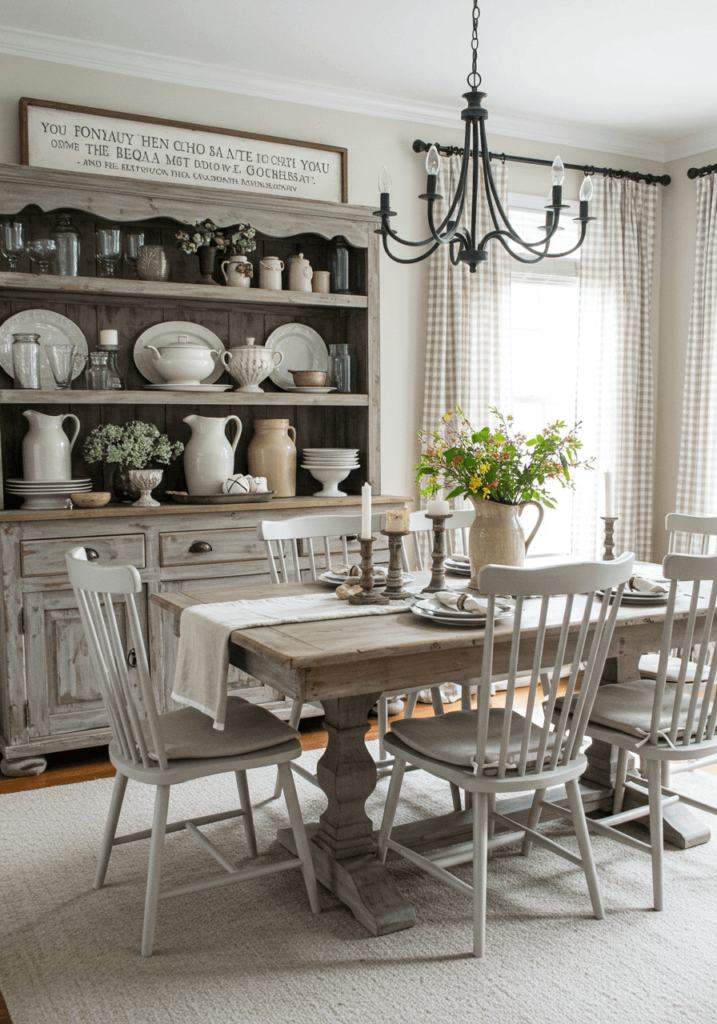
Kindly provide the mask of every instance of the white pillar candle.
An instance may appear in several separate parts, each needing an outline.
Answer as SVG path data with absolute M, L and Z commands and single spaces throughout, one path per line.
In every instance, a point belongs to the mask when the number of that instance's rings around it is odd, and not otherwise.
M 612 472 L 608 469 L 604 474 L 605 488 L 605 518 L 614 518 L 613 489 Z
M 436 499 L 432 499 L 428 501 L 426 511 L 428 514 L 441 515 L 445 515 L 450 513 L 450 508 L 448 500 Z
M 409 532 L 410 526 L 410 511 L 408 507 L 399 509 L 387 510 L 385 514 L 385 529 L 387 533 L 405 533 Z
M 364 483 L 362 490 L 362 520 L 361 535 L 362 539 L 370 539 L 372 535 L 371 530 L 371 499 L 372 489 L 370 483 Z
M 117 330 L 106 329 L 100 331 L 100 345 L 104 347 L 118 347 L 118 334 Z

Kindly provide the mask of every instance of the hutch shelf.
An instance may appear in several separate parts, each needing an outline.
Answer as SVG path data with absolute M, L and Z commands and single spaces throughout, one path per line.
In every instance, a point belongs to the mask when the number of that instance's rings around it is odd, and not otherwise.
M 297 497 L 250 505 L 184 506 L 161 501 L 166 490 L 186 490 L 181 458 L 165 470 L 163 483 L 154 493 L 162 503 L 156 510 L 111 504 L 100 510 L 21 511 L 12 497 L 0 505 L 0 553 L 3 576 L 2 629 L 0 633 L 0 751 L 9 759 L 106 743 L 109 735 L 105 713 L 93 677 L 73 595 L 64 571 L 64 551 L 78 544 L 93 548 L 102 560 L 132 562 L 144 580 L 143 615 L 161 707 L 169 709 L 176 641 L 146 598 L 156 591 L 268 581 L 263 548 L 255 535 L 258 520 L 360 507 L 360 486 L 370 480 L 379 505 L 398 508 L 410 498 L 381 496 L 379 448 L 378 242 L 371 210 L 361 207 L 14 166 L 0 166 L 0 215 L 22 219 L 28 237 L 47 237 L 61 210 L 69 213 L 82 238 L 80 277 L 33 274 L 25 256 L 17 274 L 0 270 L 0 322 L 25 309 L 47 309 L 64 314 L 81 328 L 92 352 L 104 327 L 119 331 L 118 365 L 129 389 L 120 393 L 87 391 L 80 376 L 69 391 L 20 391 L 0 369 L 1 480 L 22 476 L 21 443 L 27 426 L 22 411 L 32 407 L 56 413 L 75 411 L 82 428 L 73 453 L 73 477 L 90 476 L 95 489 L 110 489 L 106 471 L 81 459 L 82 441 L 95 425 L 141 419 L 185 443 L 191 433 L 183 418 L 193 412 L 208 416 L 239 415 L 243 428 L 236 455 L 236 471 L 246 471 L 246 451 L 257 419 L 283 417 L 297 429 L 297 447 L 357 447 L 361 464 L 344 483 L 348 497 L 329 501 L 313 498 L 318 486 L 306 470 L 297 471 Z M 200 323 L 216 333 L 227 348 L 243 344 L 249 335 L 260 345 L 280 325 L 299 321 L 314 328 L 327 343 L 350 343 L 356 360 L 356 394 L 289 394 L 266 380 L 263 394 L 158 392 L 141 390 L 145 382 L 134 365 L 131 352 L 138 336 L 152 324 L 176 320 Z M 176 229 L 208 217 L 223 226 L 245 221 L 257 229 L 257 252 L 250 254 L 257 284 L 260 258 L 304 253 L 315 269 L 328 269 L 332 238 L 341 237 L 351 245 L 350 295 L 242 289 L 196 283 L 198 263 L 174 248 Z M 170 282 L 138 281 L 129 264 L 120 265 L 116 279 L 95 276 L 94 229 L 101 222 L 142 228 L 147 244 L 163 244 L 171 263 Z M 281 694 L 233 669 L 232 686 L 250 699 L 265 702 L 282 714 Z

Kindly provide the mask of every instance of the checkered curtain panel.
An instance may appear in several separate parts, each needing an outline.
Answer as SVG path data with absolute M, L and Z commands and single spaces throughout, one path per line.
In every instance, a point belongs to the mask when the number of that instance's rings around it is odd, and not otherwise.
M 590 224 L 581 253 L 580 303 L 576 418 L 583 421 L 584 457 L 596 456 L 595 471 L 577 474 L 572 543 L 573 554 L 591 558 L 602 556 L 603 525 L 600 519 L 604 503 L 603 471 L 612 469 L 616 523 L 616 552 L 633 550 L 639 559 L 651 559 L 653 478 L 653 372 L 650 339 L 650 320 L 657 186 L 621 179 L 595 177 L 590 213 L 596 220 Z
M 681 448 L 678 472 L 676 511 L 698 515 L 714 515 L 717 508 L 717 355 L 714 350 L 717 340 L 717 187 L 714 173 L 696 180 L 696 243 L 695 276 L 687 348 L 683 401 Z M 677 535 L 677 549 L 686 550 L 686 536 Z M 693 554 L 701 551 L 701 538 L 695 538 Z
M 498 242 L 492 241 L 489 248 L 489 258 L 472 275 L 465 264 L 452 265 L 447 246 L 441 246 L 429 259 L 427 350 L 423 415 L 423 429 L 436 429 L 442 416 L 459 404 L 475 427 L 480 428 L 489 423 L 489 408 L 494 405 L 504 407 L 511 394 L 510 367 L 510 289 L 511 259 Z M 455 194 L 460 170 L 460 157 L 442 158 L 439 191 L 448 199 Z M 501 202 L 507 209 L 507 170 L 504 164 L 494 162 L 492 169 Z M 493 229 L 481 189 L 477 219 L 478 238 Z M 448 203 L 444 200 L 435 204 L 435 220 L 438 225 L 447 213 Z M 463 227 L 469 222 L 471 198 L 469 194 L 462 222 Z

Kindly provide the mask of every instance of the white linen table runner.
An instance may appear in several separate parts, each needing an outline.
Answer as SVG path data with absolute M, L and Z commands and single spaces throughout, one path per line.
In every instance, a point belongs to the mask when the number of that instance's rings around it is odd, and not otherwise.
M 196 708 L 214 719 L 214 729 L 224 730 L 227 694 L 227 675 L 229 660 L 229 638 L 234 630 L 270 625 L 406 612 L 408 608 L 402 603 L 363 606 L 350 604 L 337 598 L 335 594 L 308 594 L 197 605 L 183 610 L 180 619 L 180 638 L 172 698 L 179 703 Z

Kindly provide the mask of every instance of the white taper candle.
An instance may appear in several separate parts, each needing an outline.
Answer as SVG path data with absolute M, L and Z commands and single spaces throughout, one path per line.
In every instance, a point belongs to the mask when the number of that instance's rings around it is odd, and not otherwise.
M 604 475 L 605 487 L 605 518 L 614 518 L 613 487 L 613 482 L 611 470 L 606 470 Z
M 362 508 L 361 510 L 362 516 L 361 538 L 365 539 L 370 539 L 372 535 L 371 530 L 371 501 L 372 489 L 370 483 L 364 483 L 362 490 Z

